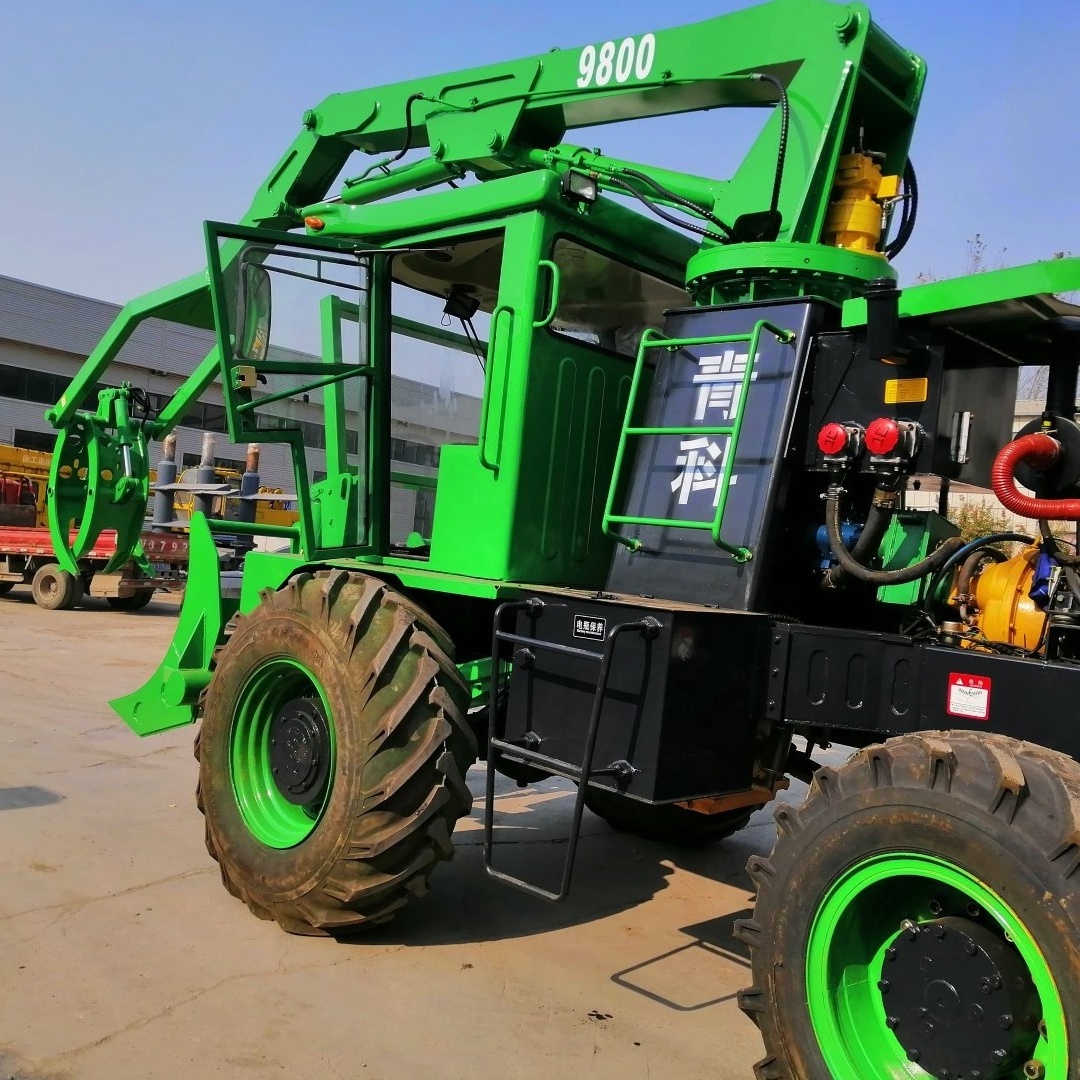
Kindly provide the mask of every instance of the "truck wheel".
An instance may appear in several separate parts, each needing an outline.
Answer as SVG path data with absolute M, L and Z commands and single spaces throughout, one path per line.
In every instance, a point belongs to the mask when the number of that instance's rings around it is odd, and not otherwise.
M 220 865 L 224 886 L 260 917 L 275 919 L 285 931 L 307 934 L 347 932 L 385 921 L 411 897 L 423 895 L 435 864 L 452 856 L 451 829 L 472 803 L 463 775 L 476 756 L 476 744 L 463 719 L 467 691 L 448 655 L 453 648 L 442 630 L 405 598 L 375 578 L 337 571 L 298 575 L 277 592 L 265 592 L 259 608 L 239 621 L 220 654 L 207 695 L 195 755 L 201 762 L 197 803 L 205 815 L 207 848 Z
M 744 827 L 757 807 L 737 809 L 721 813 L 708 815 L 672 804 L 654 805 L 644 803 L 609 790 L 590 786 L 586 792 L 585 803 L 590 810 L 617 830 L 634 834 L 648 839 L 681 845 L 700 845 L 724 839 Z
M 0 595 L 4 595 L 11 591 L 16 583 L 8 581 L 0 582 Z
M 106 597 L 107 604 L 115 610 L 126 611 L 133 611 L 145 608 L 151 601 L 154 595 L 154 589 L 140 589 L 126 596 L 114 596 Z
M 755 1067 L 759 1079 L 816 1077 L 855 1080 L 878 1077 L 1065 1080 L 1080 1073 L 1080 874 L 1080 766 L 1069 757 L 1001 736 L 970 732 L 932 732 L 898 738 L 862 750 L 841 768 L 818 771 L 802 808 L 777 809 L 778 838 L 770 858 L 751 858 L 748 869 L 758 889 L 754 916 L 737 924 L 736 934 L 750 949 L 754 985 L 740 994 L 740 1006 L 759 1025 L 768 1056 Z
M 63 570 L 57 564 L 47 564 L 37 569 L 32 582 L 32 596 L 37 605 L 48 610 L 65 610 L 73 608 L 82 598 L 84 591 L 81 578 Z

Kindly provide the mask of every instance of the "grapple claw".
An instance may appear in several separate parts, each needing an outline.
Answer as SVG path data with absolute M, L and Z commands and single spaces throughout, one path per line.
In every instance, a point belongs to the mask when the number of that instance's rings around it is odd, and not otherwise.
M 103 571 L 109 573 L 134 560 L 148 577 L 151 572 L 140 542 L 149 493 L 149 475 L 146 436 L 142 425 L 130 420 L 127 406 L 130 387 L 101 391 L 97 414 L 81 412 L 59 433 L 50 473 L 48 503 L 50 533 L 58 564 L 70 573 L 79 573 L 78 561 L 94 548 L 103 532 L 112 531 L 116 533 L 116 549 Z

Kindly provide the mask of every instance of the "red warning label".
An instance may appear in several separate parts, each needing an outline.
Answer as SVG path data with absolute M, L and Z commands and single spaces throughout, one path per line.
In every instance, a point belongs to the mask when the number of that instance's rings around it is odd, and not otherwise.
M 988 677 L 952 672 L 949 676 L 947 711 L 949 715 L 982 721 L 989 720 L 990 697 L 992 680 Z

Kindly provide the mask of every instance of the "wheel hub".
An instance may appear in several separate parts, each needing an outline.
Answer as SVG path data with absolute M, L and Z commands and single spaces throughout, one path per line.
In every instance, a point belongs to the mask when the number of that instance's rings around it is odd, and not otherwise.
M 323 793 L 329 776 L 332 753 L 332 746 L 328 723 L 318 704 L 310 699 L 296 699 L 286 703 L 275 716 L 270 727 L 269 740 L 269 756 L 272 776 L 282 796 L 292 804 L 305 805 L 312 803 Z
M 946 917 L 918 924 L 907 921 L 887 948 L 878 987 L 889 1025 L 910 1060 L 939 1080 L 993 1080 L 1026 1061 L 1037 1039 L 1036 1020 L 1041 1014 L 1038 996 L 1022 958 L 1010 942 L 972 918 Z

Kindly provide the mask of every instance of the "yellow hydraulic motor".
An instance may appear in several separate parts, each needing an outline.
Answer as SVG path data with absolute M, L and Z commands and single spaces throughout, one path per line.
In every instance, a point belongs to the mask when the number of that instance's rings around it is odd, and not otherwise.
M 884 175 L 878 162 L 869 154 L 853 153 L 840 157 L 825 225 L 825 243 L 861 253 L 884 255 L 879 248 L 887 207 L 899 194 L 900 176 Z
M 1029 595 L 1040 553 L 1039 546 L 1029 546 L 1017 555 L 999 562 L 982 562 L 969 569 L 963 567 L 958 576 L 954 601 L 960 609 L 961 618 L 966 627 L 977 632 L 971 643 L 976 645 L 979 638 L 1034 651 L 1042 645 L 1044 628 L 1047 616 Z

